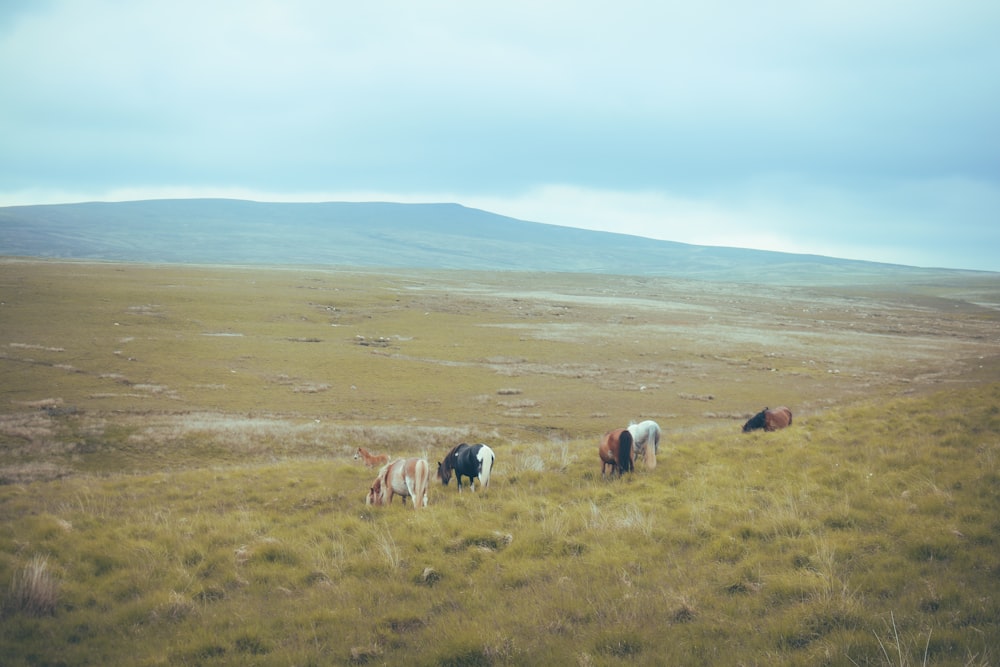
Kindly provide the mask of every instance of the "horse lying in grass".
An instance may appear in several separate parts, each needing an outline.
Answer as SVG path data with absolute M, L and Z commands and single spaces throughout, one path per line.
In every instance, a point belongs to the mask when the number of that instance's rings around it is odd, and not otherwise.
M 406 497 L 412 498 L 415 510 L 427 506 L 427 494 L 429 483 L 429 465 L 425 459 L 417 458 L 398 459 L 386 465 L 380 470 L 371 487 L 366 499 L 366 505 L 390 506 L 394 495 L 400 495 L 405 506 Z
M 656 467 L 656 457 L 658 453 L 658 446 L 661 435 L 661 430 L 658 424 L 652 420 L 646 420 L 641 422 L 630 424 L 627 430 L 632 437 L 633 449 L 633 458 L 643 457 L 647 469 L 652 469 Z
M 437 475 L 443 485 L 448 486 L 453 472 L 456 477 L 459 493 L 462 489 L 462 476 L 469 477 L 469 487 L 475 492 L 475 479 L 479 480 L 481 488 L 485 489 L 489 487 L 492 468 L 495 461 L 495 455 L 492 449 L 484 444 L 469 445 L 464 442 L 455 447 L 445 456 L 443 461 L 438 463 Z
M 359 459 L 363 460 L 365 466 L 371 468 L 377 466 L 384 465 L 389 462 L 389 454 L 380 454 L 376 455 L 369 452 L 362 447 L 359 446 L 354 456 L 355 461 Z
M 765 408 L 747 421 L 741 430 L 745 433 L 755 430 L 762 429 L 765 431 L 775 431 L 786 427 L 792 425 L 792 414 L 789 408 L 783 406 L 773 409 Z
M 628 429 L 621 428 L 607 432 L 603 437 L 599 449 L 599 455 L 602 462 L 602 478 L 604 478 L 608 469 L 614 474 L 620 475 L 634 470 L 634 462 L 632 448 L 632 436 Z

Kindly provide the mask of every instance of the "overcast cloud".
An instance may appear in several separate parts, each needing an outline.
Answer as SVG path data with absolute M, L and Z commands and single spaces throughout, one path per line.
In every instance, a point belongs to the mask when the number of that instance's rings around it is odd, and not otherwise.
M 277 201 L 359 200 L 450 201 L 532 221 L 615 231 L 691 243 L 751 247 L 927 266 L 1000 270 L 1000 5 L 994 1 L 871 0 L 743 2 L 414 1 L 56 1 L 4 3 L 0 8 L 0 205 L 183 196 L 225 196 Z

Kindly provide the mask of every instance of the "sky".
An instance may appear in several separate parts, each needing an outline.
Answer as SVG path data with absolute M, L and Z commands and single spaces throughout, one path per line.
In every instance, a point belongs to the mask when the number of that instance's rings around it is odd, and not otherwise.
M 357 0 L 3 0 L 0 8 L 0 206 L 176 197 L 228 197 L 270 201 L 454 202 L 530 221 L 617 232 L 695 244 L 745 247 L 923 266 L 1000 271 L 1000 3 L 995 0 L 732 0 L 497 1 Z

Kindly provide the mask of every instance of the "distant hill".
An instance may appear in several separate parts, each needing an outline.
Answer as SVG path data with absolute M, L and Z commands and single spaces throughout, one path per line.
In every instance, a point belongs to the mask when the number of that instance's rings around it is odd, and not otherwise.
M 123 202 L 0 207 L 0 255 L 48 258 L 164 263 L 304 265 L 481 270 L 511 270 L 627 274 L 757 283 L 835 282 L 940 274 L 944 271 L 808 255 L 694 245 L 524 221 L 454 204 L 345 203 L 271 203 L 218 199 L 175 199 Z

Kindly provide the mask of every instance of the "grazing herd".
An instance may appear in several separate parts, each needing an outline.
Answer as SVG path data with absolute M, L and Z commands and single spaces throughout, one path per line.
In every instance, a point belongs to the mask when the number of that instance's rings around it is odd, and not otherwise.
M 604 479 L 609 471 L 613 476 L 633 471 L 636 459 L 641 457 L 647 469 L 655 469 L 661 430 L 656 421 L 646 420 L 638 423 L 632 423 L 626 428 L 615 429 L 604 434 L 599 449 L 599 456 L 602 463 L 601 474 Z
M 430 480 L 430 466 L 424 458 L 401 458 L 388 462 L 388 455 L 374 455 L 359 446 L 354 458 L 363 460 L 367 467 L 372 467 L 378 463 L 384 463 L 370 488 L 366 498 L 366 505 L 383 506 L 391 505 L 393 498 L 399 496 L 405 506 L 406 498 L 411 498 L 415 509 L 426 507 Z M 438 465 L 437 476 L 443 485 L 448 485 L 454 473 L 460 493 L 462 489 L 462 477 L 469 477 L 469 487 L 474 491 L 476 479 L 482 489 L 488 488 L 495 457 L 493 450 L 485 444 L 470 445 L 463 443 L 453 448 Z
M 400 458 L 390 462 L 387 454 L 375 455 L 359 446 L 353 459 L 363 461 L 366 467 L 382 466 L 370 488 L 366 500 L 366 505 L 389 506 L 395 496 L 399 496 L 405 506 L 406 498 L 411 498 L 415 509 L 426 507 L 430 480 L 430 466 L 424 458 Z M 661 429 L 655 421 L 646 420 L 604 433 L 599 446 L 602 479 L 609 473 L 613 476 L 633 471 L 636 458 L 641 457 L 647 469 L 655 468 L 661 434 Z M 485 444 L 472 445 L 461 443 L 450 450 L 437 466 L 437 477 L 446 487 L 454 474 L 459 492 L 462 488 L 462 477 L 468 477 L 470 490 L 474 491 L 477 479 L 482 490 L 488 489 L 496 454 Z M 773 409 L 765 408 L 747 421 L 741 430 L 745 433 L 757 430 L 776 431 L 792 424 L 792 413 L 786 406 Z

